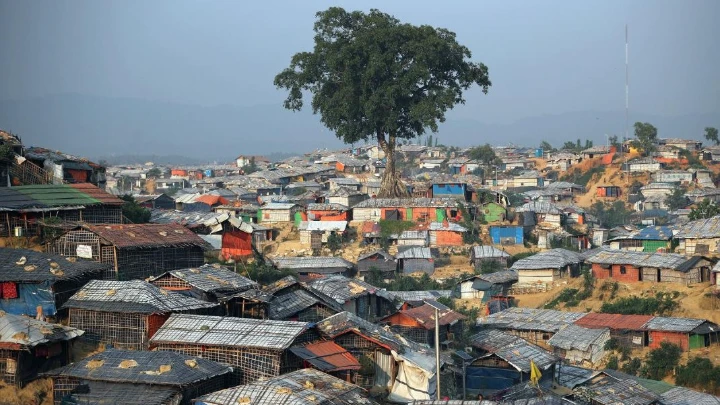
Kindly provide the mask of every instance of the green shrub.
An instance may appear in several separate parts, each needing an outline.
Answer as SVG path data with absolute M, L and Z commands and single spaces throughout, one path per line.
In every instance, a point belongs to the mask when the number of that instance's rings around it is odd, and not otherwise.
M 669 296 L 664 295 L 660 297 L 650 297 L 646 298 L 636 297 L 629 297 L 621 298 L 613 302 L 605 302 L 601 307 L 600 312 L 605 313 L 611 313 L 629 315 L 663 315 L 671 312 L 678 307 L 678 303 Z
M 619 360 L 617 356 L 613 355 L 608 357 L 608 361 L 606 367 L 613 370 L 618 370 L 619 366 Z
M 642 365 L 642 363 L 641 359 L 637 358 L 632 358 L 631 360 L 622 365 L 621 371 L 628 374 L 636 376 L 638 373 Z
M 667 376 L 674 368 L 678 366 L 682 350 L 680 347 L 674 344 L 666 342 L 662 342 L 660 347 L 652 350 L 648 355 L 644 365 L 641 370 L 641 373 L 643 377 L 656 380 L 660 380 Z

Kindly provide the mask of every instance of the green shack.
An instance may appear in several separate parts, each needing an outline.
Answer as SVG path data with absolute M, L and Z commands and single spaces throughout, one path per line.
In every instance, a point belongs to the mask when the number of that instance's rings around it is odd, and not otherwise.
M 486 222 L 497 222 L 504 221 L 507 216 L 507 211 L 505 207 L 500 204 L 493 202 L 482 205 L 482 213 Z

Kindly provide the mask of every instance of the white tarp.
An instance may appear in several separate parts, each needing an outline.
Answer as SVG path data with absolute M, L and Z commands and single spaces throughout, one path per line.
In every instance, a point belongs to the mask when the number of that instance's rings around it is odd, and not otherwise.
M 392 351 L 392 355 L 398 363 L 398 371 L 395 380 L 388 398 L 390 402 L 409 403 L 418 400 L 424 400 L 433 399 L 436 394 L 436 388 L 435 373 L 421 367 L 416 363 L 427 363 L 427 357 L 419 353 L 415 353 L 409 352 L 402 355 Z M 422 358 L 414 359 L 420 361 L 413 361 L 413 357 L 421 356 Z M 434 358 L 432 362 L 434 365 Z

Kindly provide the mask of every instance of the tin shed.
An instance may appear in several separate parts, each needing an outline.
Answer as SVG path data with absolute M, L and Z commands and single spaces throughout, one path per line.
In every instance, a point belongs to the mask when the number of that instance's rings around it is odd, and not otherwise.
M 666 341 L 678 345 L 685 351 L 692 349 L 701 348 L 709 346 L 713 341 L 717 344 L 720 331 L 718 325 L 706 320 L 685 318 L 669 317 L 655 317 L 649 321 L 645 325 L 649 335 L 649 348 L 659 348 L 662 342 Z
M 377 250 L 359 256 L 357 260 L 357 266 L 359 274 L 362 276 L 366 275 L 374 269 L 381 272 L 385 278 L 394 278 L 394 274 L 397 270 L 397 262 L 394 256 L 382 250 Z
M 395 255 L 399 264 L 399 268 L 402 273 L 407 274 L 418 272 L 424 272 L 430 275 L 434 274 L 435 268 L 434 259 L 430 249 L 425 247 L 411 247 Z

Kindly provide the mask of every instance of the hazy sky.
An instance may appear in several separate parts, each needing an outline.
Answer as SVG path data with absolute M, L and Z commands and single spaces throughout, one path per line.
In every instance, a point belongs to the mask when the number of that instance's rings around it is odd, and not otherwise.
M 454 111 L 455 116 L 500 123 L 538 115 L 580 111 L 603 111 L 624 109 L 624 24 L 630 25 L 630 110 L 661 115 L 720 112 L 720 0 L 544 1 L 443 1 L 433 0 L 383 1 L 244 1 L 120 0 L 56 1 L 0 0 L 0 99 L 14 99 L 66 93 L 135 98 L 210 106 L 225 104 L 245 106 L 280 103 L 284 96 L 271 85 L 274 75 L 287 65 L 293 52 L 312 49 L 314 12 L 334 4 L 350 9 L 378 8 L 406 22 L 444 27 L 458 33 L 458 40 L 472 51 L 474 60 L 488 64 L 493 85 L 486 97 L 476 89 L 467 95 L 468 104 Z

